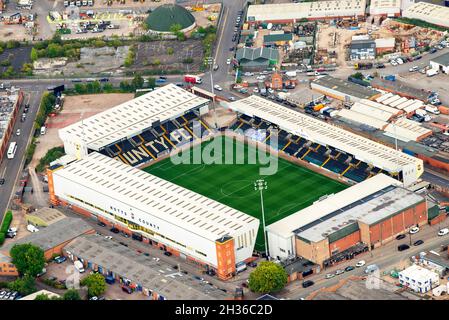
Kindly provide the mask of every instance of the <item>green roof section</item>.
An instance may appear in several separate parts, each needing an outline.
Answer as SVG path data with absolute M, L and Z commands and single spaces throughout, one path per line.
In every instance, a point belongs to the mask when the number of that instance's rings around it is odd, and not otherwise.
M 236 53 L 236 57 L 239 62 L 242 60 L 252 61 L 259 60 L 269 60 L 278 61 L 279 59 L 279 54 L 278 50 L 270 48 L 250 48 L 244 47 L 246 48 L 239 48 Z
M 275 34 L 265 35 L 263 39 L 264 44 L 269 43 L 271 43 L 281 41 L 292 41 L 293 39 L 293 34 L 289 33 L 287 34 L 283 33 L 285 34 Z
M 153 11 L 149 15 L 146 20 L 147 24 L 150 29 L 154 31 L 165 32 L 170 32 L 170 27 L 176 24 L 181 25 L 181 30 L 189 27 L 195 23 L 195 18 L 191 13 L 181 6 L 173 4 L 167 4 L 158 7 Z

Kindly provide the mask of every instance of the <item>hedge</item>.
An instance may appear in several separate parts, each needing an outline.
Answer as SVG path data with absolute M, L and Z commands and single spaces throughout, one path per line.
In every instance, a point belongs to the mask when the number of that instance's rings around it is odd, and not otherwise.
M 0 229 L 0 232 L 6 234 L 9 228 L 12 221 L 13 216 L 11 211 L 7 211 L 4 218 L 2 225 Z
M 5 233 L 0 232 L 0 246 L 3 245 L 3 244 L 5 240 Z

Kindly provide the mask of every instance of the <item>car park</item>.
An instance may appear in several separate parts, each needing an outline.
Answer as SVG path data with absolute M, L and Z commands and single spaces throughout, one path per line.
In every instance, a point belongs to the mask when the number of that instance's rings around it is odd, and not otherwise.
M 424 241 L 422 240 L 418 240 L 413 243 L 414 246 L 418 246 L 424 243 Z
M 410 229 L 409 233 L 411 234 L 415 234 L 419 232 L 420 230 L 420 228 L 418 227 L 414 227 Z
M 402 251 L 406 250 L 410 248 L 407 244 L 402 244 L 397 247 L 398 251 Z
M 443 236 L 449 234 L 449 228 L 444 228 L 440 230 L 439 229 L 438 236 Z
M 396 240 L 400 240 L 405 238 L 407 236 L 404 234 L 399 234 L 401 235 L 396 236 Z

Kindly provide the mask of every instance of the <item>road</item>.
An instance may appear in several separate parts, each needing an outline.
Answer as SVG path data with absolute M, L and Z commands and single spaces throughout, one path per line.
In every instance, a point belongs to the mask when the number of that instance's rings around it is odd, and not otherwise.
M 294 299 L 298 299 L 305 298 L 315 291 L 322 288 L 332 286 L 336 284 L 345 277 L 356 275 L 359 276 L 364 275 L 364 271 L 366 266 L 374 263 L 378 265 L 381 271 L 391 271 L 393 267 L 401 262 L 408 260 L 411 256 L 419 254 L 419 252 L 433 250 L 440 253 L 440 247 L 449 243 L 449 236 L 439 237 L 437 235 L 438 230 L 449 226 L 446 220 L 443 224 L 431 226 L 426 225 L 422 227 L 419 233 L 415 234 L 410 237 L 408 236 L 400 241 L 394 240 L 383 246 L 372 251 L 359 256 L 354 259 L 324 270 L 319 274 L 307 277 L 307 280 L 311 280 L 315 282 L 313 286 L 306 288 L 302 288 L 302 281 L 298 281 L 293 283 L 287 287 L 286 293 L 278 295 L 285 298 Z M 325 279 L 326 273 L 333 273 L 339 269 L 343 269 L 347 266 L 357 264 L 355 263 L 361 260 L 367 261 L 365 267 L 359 268 L 330 279 Z M 413 243 L 420 239 L 426 242 L 419 246 L 410 246 L 410 249 L 400 252 L 396 249 L 399 244 L 408 244 Z
M 31 136 L 34 132 L 34 122 L 39 106 L 40 99 L 42 92 L 40 91 L 25 92 L 24 102 L 20 108 L 14 128 L 13 133 L 9 141 L 13 141 L 17 142 L 17 150 L 14 159 L 8 159 L 5 154 L 0 165 L 0 176 L 5 179 L 5 184 L 0 187 L 0 220 L 3 220 L 3 215 L 7 209 L 10 199 L 12 198 L 15 185 L 17 178 L 21 172 L 24 165 L 24 156 L 26 151 L 26 147 Z M 25 122 L 20 121 L 21 116 L 25 103 L 29 103 L 30 107 Z M 20 136 L 15 135 L 17 128 L 21 130 Z

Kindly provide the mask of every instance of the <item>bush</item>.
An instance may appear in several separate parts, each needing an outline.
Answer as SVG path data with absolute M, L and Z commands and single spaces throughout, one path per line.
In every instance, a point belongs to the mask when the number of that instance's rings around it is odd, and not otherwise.
M 189 64 L 193 63 L 194 59 L 191 57 L 189 57 L 184 59 L 181 61 L 185 64 Z
M 25 165 L 29 164 L 31 161 L 33 157 L 36 147 L 36 140 L 37 139 L 33 138 L 31 143 L 28 147 L 25 154 Z
M 65 155 L 64 148 L 65 147 L 56 147 L 47 151 L 46 155 L 42 158 L 40 159 L 39 163 L 36 168 L 37 171 L 40 172 L 44 171 L 45 167 L 57 159 Z
M 5 233 L 1 232 L 0 233 L 0 246 L 3 245 L 3 244 L 5 240 Z

